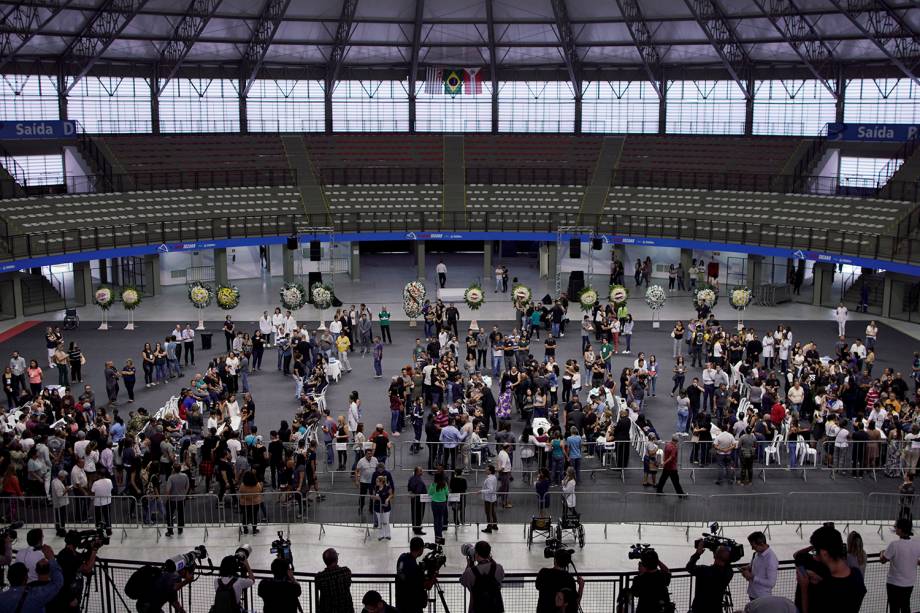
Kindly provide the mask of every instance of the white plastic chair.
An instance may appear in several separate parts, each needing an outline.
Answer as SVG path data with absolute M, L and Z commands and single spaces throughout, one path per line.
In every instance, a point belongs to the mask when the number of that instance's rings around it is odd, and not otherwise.
M 765 449 L 765 453 L 764 462 L 765 466 L 769 466 L 772 458 L 774 463 L 779 464 L 780 462 L 780 452 L 782 437 L 780 434 L 776 434 L 771 445 L 768 445 Z
M 318 408 L 322 411 L 326 411 L 326 391 L 328 388 L 327 384 L 319 394 L 313 393 L 308 394 L 309 398 L 317 403 Z
M 807 444 L 803 436 L 799 434 L 796 440 L 796 449 L 798 462 L 799 466 L 804 468 L 806 464 L 810 461 L 816 469 L 817 465 L 817 450 L 811 446 Z

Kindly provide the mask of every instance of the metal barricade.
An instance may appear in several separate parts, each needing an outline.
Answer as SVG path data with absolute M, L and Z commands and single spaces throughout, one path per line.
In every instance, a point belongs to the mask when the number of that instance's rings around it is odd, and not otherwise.
M 158 535 L 163 528 L 169 529 L 174 526 L 178 529 L 191 528 L 205 528 L 205 540 L 207 536 L 207 529 L 211 527 L 217 527 L 223 524 L 223 514 L 216 495 L 212 494 L 198 494 L 180 497 L 173 501 L 169 495 L 153 496 L 144 496 L 140 501 L 140 506 L 142 510 L 143 525 L 156 528 Z
M 916 517 L 920 517 L 920 495 L 910 494 L 871 492 L 865 500 L 863 520 L 867 523 L 878 523 L 880 532 L 883 528 L 891 526 L 896 519 L 905 518 L 912 520 Z
M 818 524 L 829 521 L 845 522 L 844 532 L 848 530 L 849 524 L 860 523 L 865 519 L 865 499 L 859 492 L 822 492 L 818 493 L 814 492 L 789 492 L 785 498 L 782 518 L 785 523 L 797 526 L 796 530 L 801 536 L 803 524 Z
M 261 502 L 255 505 L 243 505 L 251 494 L 226 494 L 221 508 L 222 518 L 222 524 L 226 527 L 238 526 L 242 529 L 260 525 L 288 525 L 297 522 L 302 518 L 298 518 L 299 508 L 290 492 L 268 492 L 260 494 Z
M 688 529 L 692 526 L 704 524 L 708 518 L 706 504 L 708 498 L 700 495 L 692 494 L 661 494 L 650 492 L 628 492 L 624 497 L 625 509 L 621 519 L 622 523 L 637 524 L 640 538 L 643 525 L 662 525 L 683 526 Z

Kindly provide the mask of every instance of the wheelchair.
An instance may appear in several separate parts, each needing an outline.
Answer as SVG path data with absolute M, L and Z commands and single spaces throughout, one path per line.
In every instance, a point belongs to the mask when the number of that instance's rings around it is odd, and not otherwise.
M 76 330 L 79 326 L 79 318 L 77 314 L 77 309 L 73 308 L 66 308 L 65 311 L 65 316 L 63 322 L 63 330 Z
M 533 516 L 527 530 L 527 546 L 529 551 L 536 537 L 541 537 L 548 540 L 554 538 L 554 533 L 552 517 L 548 516 Z
M 583 549 L 585 545 L 585 530 L 580 521 L 580 515 L 573 510 L 570 510 L 567 505 L 563 504 L 563 515 L 556 527 L 555 534 L 555 538 L 560 542 L 564 541 L 564 537 L 568 535 L 577 543 L 579 548 Z

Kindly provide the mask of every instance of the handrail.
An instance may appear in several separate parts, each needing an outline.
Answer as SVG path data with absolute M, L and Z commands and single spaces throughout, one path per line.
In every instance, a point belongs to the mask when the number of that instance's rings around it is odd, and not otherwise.
M 899 150 L 892 157 L 878 173 L 876 177 L 876 181 L 879 190 L 885 187 L 903 163 L 906 163 L 908 159 L 912 156 L 918 145 L 918 139 L 912 138 L 905 142 Z

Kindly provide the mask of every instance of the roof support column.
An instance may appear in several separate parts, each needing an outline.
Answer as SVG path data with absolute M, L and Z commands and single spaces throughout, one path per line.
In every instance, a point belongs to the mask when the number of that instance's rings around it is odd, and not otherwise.
M 58 72 L 56 84 L 56 88 L 58 96 L 59 118 L 61 120 L 68 120 L 67 91 L 66 77 L 62 67 Z
M 843 67 L 838 65 L 835 86 L 836 91 L 835 110 L 835 121 L 838 123 L 843 123 L 845 115 L 845 101 L 846 79 L 844 73 Z
M 152 134 L 160 134 L 159 102 L 159 97 L 158 93 L 159 89 L 158 76 L 156 67 L 154 67 L 152 76 L 150 82 L 150 95 L 151 117 L 151 130 Z
M 748 76 L 746 80 L 746 85 L 747 91 L 745 111 L 744 134 L 746 136 L 751 136 L 753 133 L 754 107 L 754 88 L 755 90 L 754 79 L 752 76 Z
M 658 134 L 663 136 L 666 132 L 667 108 L 667 80 L 662 76 L 660 83 L 660 87 L 658 127 Z
M 240 133 L 248 133 L 247 93 L 246 82 L 245 78 L 241 77 L 239 80 L 239 113 Z

